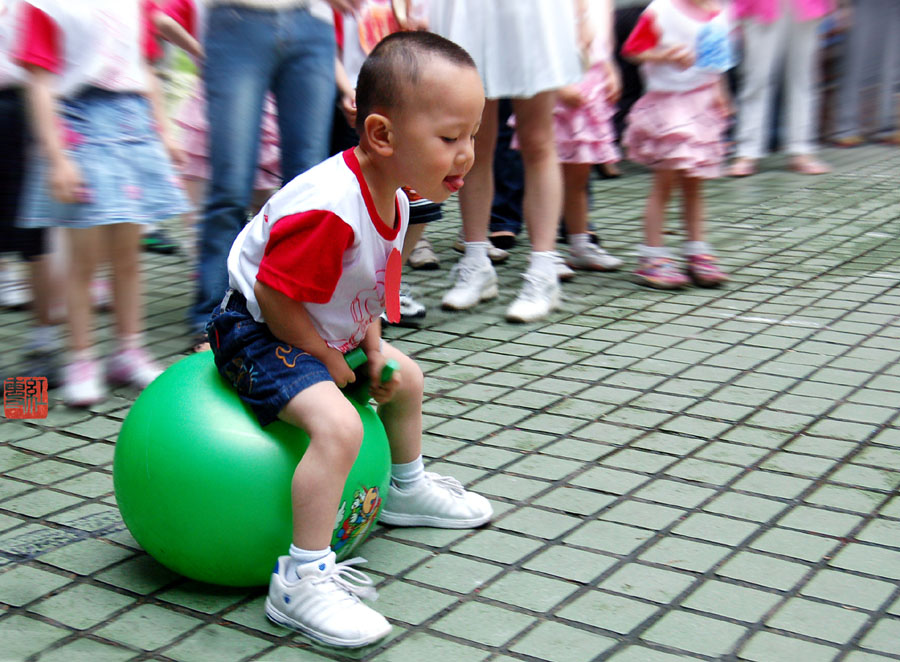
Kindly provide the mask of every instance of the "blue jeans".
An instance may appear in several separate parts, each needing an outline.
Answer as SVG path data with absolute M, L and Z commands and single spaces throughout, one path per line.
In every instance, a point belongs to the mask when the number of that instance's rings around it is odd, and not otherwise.
M 228 286 L 226 259 L 233 242 L 245 223 L 257 163 L 263 102 L 266 91 L 272 89 L 277 102 L 281 147 L 283 180 L 287 182 L 327 157 L 335 89 L 334 65 L 335 41 L 334 27 L 314 17 L 305 9 L 281 10 L 263 10 L 217 5 L 209 10 L 204 71 L 209 129 L 211 181 L 200 235 L 197 296 L 190 314 L 190 323 L 194 332 L 202 331 L 211 312 L 221 300 Z

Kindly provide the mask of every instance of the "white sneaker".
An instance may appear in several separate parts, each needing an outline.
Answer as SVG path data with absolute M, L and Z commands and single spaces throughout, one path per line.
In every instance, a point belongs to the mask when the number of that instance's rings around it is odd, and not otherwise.
M 576 276 L 575 272 L 570 268 L 559 254 L 555 254 L 554 260 L 557 276 L 560 281 L 566 282 L 571 280 Z
M 480 302 L 498 296 L 497 276 L 493 266 L 489 263 L 462 257 L 454 268 L 457 273 L 456 282 L 452 289 L 445 294 L 442 300 L 442 305 L 444 309 L 461 310 L 471 308 Z
M 128 349 L 110 357 L 107 367 L 107 378 L 110 383 L 135 386 L 140 389 L 146 388 L 151 382 L 163 372 L 162 368 L 152 360 L 148 354 L 142 349 Z
M 513 322 L 532 322 L 542 319 L 559 306 L 560 300 L 560 289 L 558 279 L 529 271 L 523 274 L 525 283 L 517 298 L 508 308 L 506 314 L 506 320 Z
M 575 269 L 599 271 L 613 271 L 619 269 L 623 264 L 623 260 L 611 255 L 602 248 L 594 244 L 589 244 L 582 248 L 580 253 L 577 253 L 570 248 L 570 254 L 568 260 L 566 260 L 567 265 Z
M 365 646 L 383 638 L 391 631 L 391 626 L 381 614 L 361 602 L 360 598 L 377 599 L 371 578 L 351 565 L 366 562 L 358 558 L 335 564 L 335 555 L 332 551 L 323 559 L 298 566 L 295 577 L 287 576 L 290 556 L 279 557 L 270 582 L 268 596 L 265 603 L 266 616 L 273 622 L 298 631 L 327 645 L 353 648 Z
M 63 374 L 62 399 L 67 406 L 74 407 L 87 407 L 103 401 L 107 395 L 100 364 L 94 360 L 77 360 L 65 366 Z
M 401 490 L 392 483 L 379 516 L 379 522 L 397 526 L 425 526 L 456 529 L 479 527 L 490 520 L 493 514 L 492 508 L 487 499 L 480 495 L 468 491 L 454 478 L 441 476 L 431 472 L 425 472 L 423 479 L 407 490 Z

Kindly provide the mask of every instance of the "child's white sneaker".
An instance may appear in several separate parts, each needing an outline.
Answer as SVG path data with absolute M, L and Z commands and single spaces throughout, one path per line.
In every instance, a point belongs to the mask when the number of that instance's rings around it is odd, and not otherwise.
M 537 321 L 543 319 L 560 305 L 561 294 L 558 277 L 555 273 L 549 277 L 545 274 L 529 271 L 523 274 L 524 284 L 519 294 L 507 310 L 506 315 L 507 321 L 524 323 Z
M 106 389 L 103 381 L 102 368 L 97 361 L 90 359 L 79 359 L 65 366 L 63 379 L 62 398 L 66 405 L 72 407 L 87 407 L 103 401 L 107 395 Z
M 613 271 L 618 269 L 624 264 L 621 259 L 610 254 L 602 248 L 593 244 L 588 244 L 577 251 L 570 246 L 570 255 L 566 263 L 572 268 L 581 270 L 604 271 Z
M 397 526 L 426 526 L 442 528 L 474 528 L 487 523 L 493 515 L 493 510 L 487 499 L 480 495 L 466 490 L 455 478 L 442 476 L 431 472 L 425 472 L 424 477 L 409 489 L 399 489 L 392 482 L 379 517 L 379 522 Z
M 335 564 L 335 555 L 332 551 L 326 557 L 297 567 L 296 577 L 288 577 L 289 556 L 279 557 L 273 572 L 265 605 L 266 616 L 273 622 L 298 631 L 326 645 L 352 648 L 365 646 L 384 638 L 392 627 L 382 615 L 361 602 L 360 598 L 376 599 L 377 595 L 371 579 L 352 565 L 365 562 L 361 557 Z
M 162 368 L 152 360 L 143 349 L 134 348 L 124 350 L 108 359 L 107 380 L 112 384 L 130 385 L 142 389 L 149 385 L 156 377 L 163 372 Z
M 452 289 L 445 294 L 442 300 L 442 305 L 444 309 L 461 310 L 470 308 L 481 302 L 498 296 L 498 289 L 496 272 L 490 262 L 468 258 L 463 256 L 454 268 L 456 272 L 456 281 Z

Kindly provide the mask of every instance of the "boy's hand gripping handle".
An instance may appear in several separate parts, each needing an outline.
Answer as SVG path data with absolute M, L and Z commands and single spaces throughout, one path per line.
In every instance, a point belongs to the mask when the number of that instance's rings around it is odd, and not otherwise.
M 367 363 L 367 356 L 362 348 L 358 347 L 345 354 L 344 358 L 348 365 L 357 375 L 357 381 L 347 385 L 343 390 L 346 396 L 351 398 L 362 404 L 368 403 L 370 399 L 368 371 L 358 370 Z M 395 372 L 399 369 L 399 364 L 393 359 L 387 359 L 379 377 L 382 383 L 390 380 Z

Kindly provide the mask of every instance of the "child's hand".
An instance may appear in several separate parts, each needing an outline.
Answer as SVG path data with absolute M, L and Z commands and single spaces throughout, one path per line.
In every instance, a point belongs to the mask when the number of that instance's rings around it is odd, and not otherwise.
M 162 140 L 164 146 L 173 165 L 177 171 L 181 171 L 187 164 L 187 154 L 178 143 L 167 135 Z
M 367 364 L 369 368 L 370 386 L 370 394 L 378 404 L 383 404 L 391 400 L 400 384 L 400 374 L 396 370 L 389 381 L 381 382 L 381 374 L 386 362 L 386 360 L 381 352 L 373 352 L 367 355 Z
M 348 365 L 341 352 L 330 347 L 327 354 L 322 360 L 325 365 L 336 385 L 340 388 L 344 388 L 347 384 L 355 382 L 356 378 L 354 371 Z
M 558 90 L 558 100 L 565 105 L 571 108 L 578 108 L 584 105 L 586 100 L 577 85 L 569 85 L 563 87 Z
M 683 69 L 687 69 L 693 65 L 695 61 L 695 54 L 687 45 L 674 45 L 665 50 L 661 57 L 662 60 L 675 65 Z
M 50 175 L 51 194 L 59 201 L 67 204 L 89 202 L 89 195 L 84 185 L 80 171 L 76 164 L 64 156 L 52 164 Z
M 357 110 L 355 98 L 355 94 L 351 95 L 347 94 L 342 94 L 340 99 L 339 106 L 347 122 L 350 127 L 355 127 L 356 124 Z

